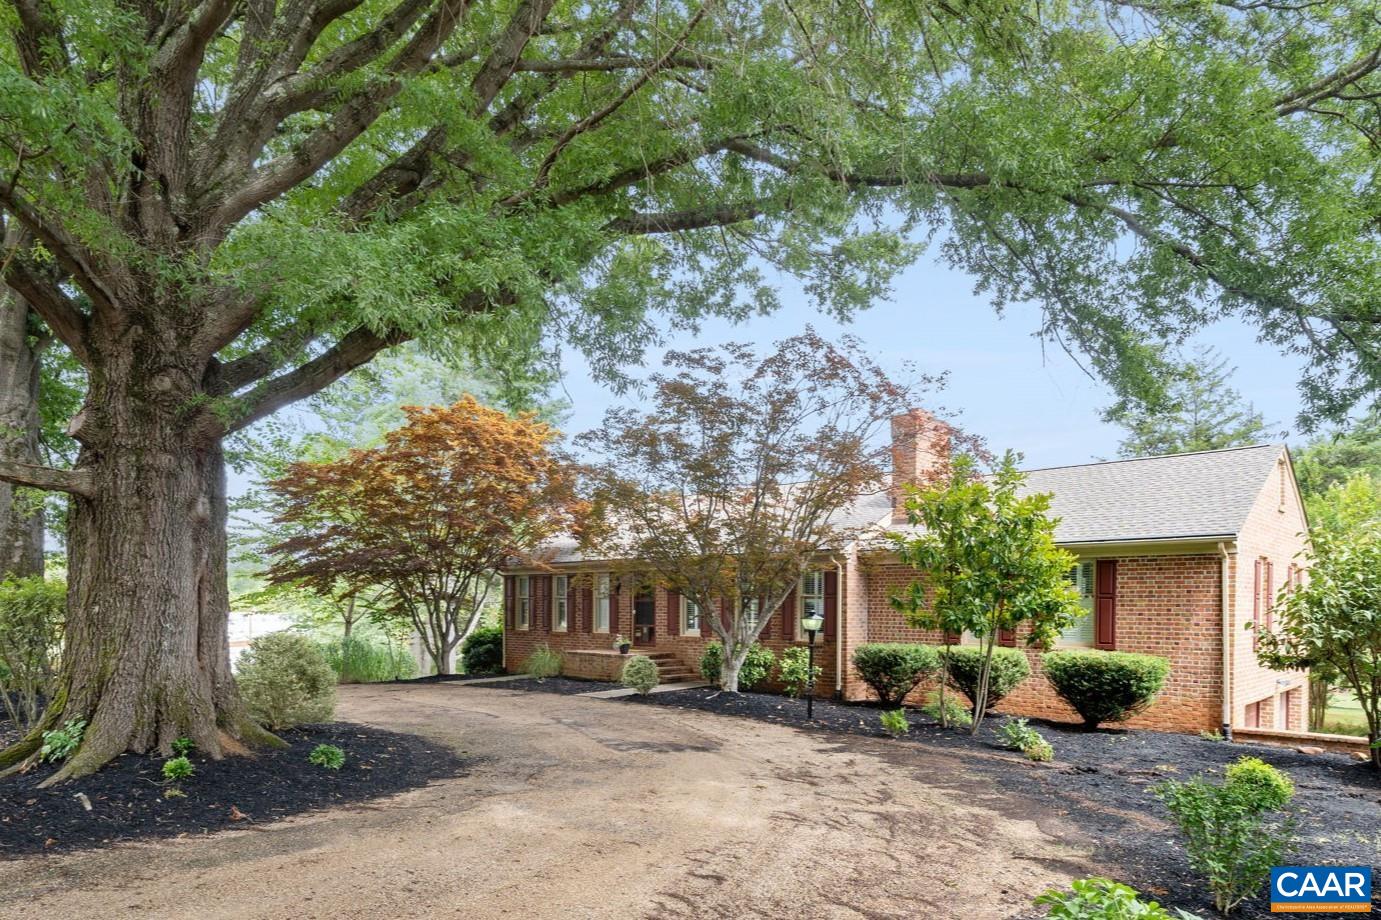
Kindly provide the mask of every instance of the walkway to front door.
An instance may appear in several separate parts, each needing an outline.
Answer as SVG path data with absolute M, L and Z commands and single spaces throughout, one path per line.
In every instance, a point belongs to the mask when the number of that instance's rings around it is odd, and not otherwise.
M 634 619 L 633 644 L 639 646 L 651 646 L 655 644 L 655 595 L 650 591 L 640 591 L 635 594 L 633 605 Z

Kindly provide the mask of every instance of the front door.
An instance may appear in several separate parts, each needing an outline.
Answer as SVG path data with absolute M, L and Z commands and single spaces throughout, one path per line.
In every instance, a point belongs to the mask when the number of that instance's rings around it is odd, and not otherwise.
M 655 644 L 655 598 L 652 591 L 638 591 L 635 595 L 633 604 L 634 621 L 633 644 L 641 646 L 650 646 Z

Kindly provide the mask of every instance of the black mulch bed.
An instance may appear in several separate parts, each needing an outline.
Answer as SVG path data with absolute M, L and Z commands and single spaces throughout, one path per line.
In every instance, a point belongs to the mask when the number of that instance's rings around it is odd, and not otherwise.
M 456 674 L 438 675 L 435 674 L 405 679 L 396 679 L 388 683 L 401 684 L 438 683 L 464 682 L 494 677 L 500 675 L 490 674 L 476 674 L 468 675 Z
M 510 680 L 493 682 L 485 685 L 485 689 L 502 689 L 533 692 L 542 692 L 563 695 L 576 695 L 610 689 L 617 689 L 619 685 L 607 682 L 564 677 L 555 677 L 539 680 L 532 678 L 516 677 Z
M 386 731 L 350 723 L 327 723 L 279 733 L 290 746 L 251 757 L 229 757 L 217 762 L 191 754 L 196 774 L 178 784 L 186 797 L 167 797 L 161 758 L 126 754 L 92 775 L 43 790 L 36 786 L 57 767 L 48 765 L 0 781 L 0 859 L 49 852 L 104 846 L 123 841 L 204 834 L 228 827 L 243 828 L 319 808 L 364 801 L 463 773 L 465 762 L 448 749 L 419 736 Z M 308 764 L 311 749 L 324 742 L 344 749 L 347 761 L 338 772 Z M 87 812 L 78 795 L 83 793 L 92 807 Z
M 1254 755 L 1288 772 L 1298 790 L 1292 807 L 1298 819 L 1300 843 L 1293 864 L 1381 865 L 1381 781 L 1367 765 L 1342 754 L 1304 755 L 1292 749 L 1265 745 L 1216 742 L 1188 734 L 1127 730 L 1083 731 L 1069 725 L 1031 720 L 1056 749 L 1054 764 L 1034 764 L 1000 746 L 994 733 L 1007 717 L 988 717 L 977 737 L 943 728 L 920 713 L 907 712 L 913 728 L 895 746 L 897 767 L 906 769 L 908 744 L 918 744 L 969 757 L 965 765 L 993 782 L 994 795 L 1005 789 L 1046 804 L 1046 809 L 1023 817 L 1039 821 L 1045 812 L 1069 821 L 1098 845 L 1094 857 L 1119 879 L 1167 905 L 1213 916 L 1211 899 L 1190 867 L 1165 809 L 1152 793 L 1152 786 L 1168 778 L 1186 779 L 1198 772 L 1217 770 L 1245 755 Z M 778 723 L 828 733 L 883 738 L 876 706 L 816 700 L 814 723 L 806 722 L 804 702 L 764 693 L 727 694 L 701 688 L 622 698 L 636 704 L 699 710 Z M 1271 913 L 1264 893 L 1238 909 L 1237 917 L 1267 917 Z M 956 776 L 952 784 L 972 795 L 972 781 Z M 930 772 L 926 781 L 943 785 L 947 778 Z M 527 681 L 529 691 L 550 689 L 534 681 Z M 1372 887 L 1381 904 L 1380 876 Z

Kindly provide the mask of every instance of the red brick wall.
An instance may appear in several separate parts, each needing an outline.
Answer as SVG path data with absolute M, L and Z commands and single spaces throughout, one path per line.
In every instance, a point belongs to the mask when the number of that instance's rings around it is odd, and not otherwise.
M 611 633 L 589 633 L 589 624 L 594 611 L 585 609 L 583 591 L 578 588 L 571 616 L 571 628 L 563 633 L 546 630 L 551 616 L 534 614 L 532 629 L 526 630 L 506 629 L 504 668 L 511 672 L 518 672 L 534 649 L 544 644 L 559 652 L 570 650 L 602 650 L 611 648 L 614 634 L 621 634 L 631 640 L 633 632 L 633 592 L 626 588 L 611 595 Z M 706 646 L 716 640 L 711 636 L 679 634 L 679 608 L 672 610 L 667 590 L 658 587 L 654 592 L 656 616 L 655 651 L 673 653 L 694 672 L 698 673 L 700 658 Z M 823 669 L 817 683 L 817 696 L 826 697 L 833 693 L 835 656 L 833 636 L 817 636 L 815 663 Z M 793 626 L 798 615 L 794 607 L 788 612 L 783 606 L 765 627 L 759 641 L 779 657 L 784 650 L 795 645 L 806 646 L 805 642 L 783 637 L 783 616 L 789 612 Z M 586 573 L 576 573 L 571 576 L 574 584 L 583 585 L 588 577 Z M 668 628 L 668 616 L 677 618 L 677 632 L 674 636 Z M 586 673 L 584 668 L 570 676 L 599 676 Z M 765 689 L 775 689 L 778 685 L 769 683 Z
M 1197 731 L 1217 727 L 1221 702 L 1221 624 L 1218 557 L 1209 555 L 1119 557 L 1117 638 L 1119 651 L 1148 653 L 1168 658 L 1172 668 L 1164 690 L 1151 709 L 1128 725 L 1166 730 Z M 867 606 L 869 642 L 939 642 L 939 636 L 909 627 L 888 600 L 912 581 L 914 570 L 893 562 L 875 562 L 867 571 Z M 1022 715 L 1077 721 L 1077 717 L 1054 693 L 1043 676 L 1038 651 L 1027 651 L 1033 674 L 999 705 L 999 710 Z M 867 698 L 867 688 L 850 672 L 845 693 L 851 699 Z M 911 701 L 921 702 L 924 690 Z

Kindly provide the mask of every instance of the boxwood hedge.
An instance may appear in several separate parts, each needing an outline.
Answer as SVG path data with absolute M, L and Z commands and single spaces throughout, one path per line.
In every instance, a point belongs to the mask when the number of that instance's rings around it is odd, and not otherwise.
M 1149 707 L 1163 686 L 1169 671 L 1169 660 L 1151 655 L 1091 650 L 1060 650 L 1047 653 L 1041 658 L 1045 674 L 1058 695 L 1080 714 L 1087 728 L 1095 728 L 1102 723 L 1125 721 Z

